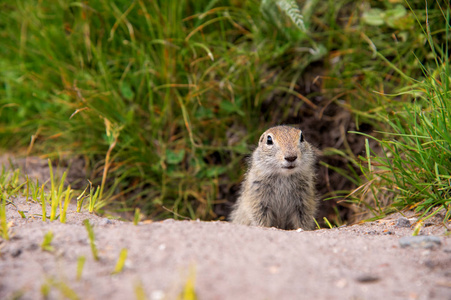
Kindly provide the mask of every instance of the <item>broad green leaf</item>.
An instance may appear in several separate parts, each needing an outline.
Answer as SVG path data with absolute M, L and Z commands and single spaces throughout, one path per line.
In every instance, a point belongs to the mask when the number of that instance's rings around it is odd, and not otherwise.
M 130 86 L 127 82 L 122 82 L 120 86 L 120 89 L 122 96 L 128 100 L 132 100 L 134 96 L 134 94 Z
M 362 15 L 362 19 L 366 24 L 374 26 L 380 26 L 384 24 L 384 18 L 385 14 L 383 10 L 378 8 L 374 8 L 369 10 Z
M 166 160 L 168 164 L 176 164 L 180 163 L 183 159 L 185 155 L 185 150 L 183 149 L 177 152 L 167 149 L 166 152 Z

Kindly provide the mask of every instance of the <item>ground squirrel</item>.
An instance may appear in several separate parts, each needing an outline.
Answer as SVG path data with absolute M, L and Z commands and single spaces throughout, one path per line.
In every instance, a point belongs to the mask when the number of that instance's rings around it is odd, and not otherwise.
M 312 146 L 305 141 L 301 130 L 288 126 L 277 126 L 269 129 L 261 135 L 258 146 L 254 151 L 249 161 L 249 167 L 241 187 L 240 195 L 231 215 L 231 222 L 239 224 L 272 227 L 289 230 L 301 228 L 305 230 L 314 229 L 314 218 L 317 208 L 317 199 L 315 193 L 315 169 L 316 155 Z

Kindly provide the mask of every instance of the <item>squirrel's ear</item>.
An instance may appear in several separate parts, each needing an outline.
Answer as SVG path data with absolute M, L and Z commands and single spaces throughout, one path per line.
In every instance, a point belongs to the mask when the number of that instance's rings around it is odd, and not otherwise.
M 264 139 L 264 134 L 262 134 L 260 138 L 259 142 L 262 143 Z

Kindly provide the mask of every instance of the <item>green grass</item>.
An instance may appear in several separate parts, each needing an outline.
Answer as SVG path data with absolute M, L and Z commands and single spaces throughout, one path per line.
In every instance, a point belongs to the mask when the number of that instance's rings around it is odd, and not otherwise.
M 77 266 L 76 279 L 79 280 L 81 279 L 84 267 L 86 261 L 86 257 L 84 256 L 79 256 L 77 260 Z
M 362 124 L 368 124 L 382 132 L 375 135 L 387 155 L 400 156 L 396 159 L 369 151 L 363 165 L 347 144 L 341 149 L 324 149 L 331 155 L 341 155 L 348 160 L 349 169 L 328 168 L 347 177 L 357 185 L 367 184 L 350 196 L 349 200 L 363 202 L 362 192 L 388 190 L 397 208 L 413 205 L 423 212 L 439 206 L 449 210 L 448 194 L 449 178 L 440 162 L 450 161 L 446 143 L 446 114 L 437 115 L 447 97 L 449 72 L 439 60 L 448 33 L 445 5 L 438 1 L 414 1 L 395 3 L 388 1 L 306 1 L 296 8 L 296 1 L 173 0 L 148 2 L 95 0 L 88 3 L 74 2 L 40 2 L 0 3 L 0 140 L 4 148 L 18 147 L 28 154 L 41 154 L 57 158 L 77 155 L 85 157 L 95 188 L 89 190 L 90 212 L 110 202 L 115 208 L 132 212 L 137 207 L 152 218 L 181 217 L 215 219 L 214 205 L 224 202 L 224 192 L 240 181 L 243 172 L 242 159 L 259 134 L 267 127 L 299 118 L 296 112 L 306 107 L 316 112 L 319 108 L 309 101 L 319 92 L 302 95 L 301 81 L 313 62 L 320 62 L 324 72 L 320 95 L 352 112 L 358 132 Z M 55 206 L 61 204 L 61 194 L 55 183 L 50 195 L 52 205 L 50 220 L 56 219 Z M 375 214 L 382 215 L 388 203 L 366 203 Z M 387 173 L 374 175 L 374 165 Z M 85 196 L 78 199 L 80 211 Z M 414 162 L 405 166 L 400 159 Z M 420 163 L 430 171 L 418 169 Z M 366 175 L 360 178 L 356 168 Z
M 6 215 L 6 201 L 5 197 L 2 192 L 2 194 L 0 194 L 1 199 L 0 208 L 0 237 L 4 240 L 9 240 L 10 236 L 10 230 L 11 224 L 7 222 Z
M 195 289 L 196 277 L 196 269 L 194 264 L 190 268 L 188 277 L 177 299 L 180 300 L 194 300 L 198 299 L 198 297 Z
M 3 165 L 0 177 L 0 185 L 1 197 L 10 204 L 14 205 L 14 197 L 23 196 L 27 202 L 31 201 L 36 203 L 40 203 L 42 208 L 42 213 L 41 217 L 44 222 L 49 218 L 52 221 L 60 217 L 60 221 L 65 224 L 66 220 L 66 216 L 68 208 L 73 196 L 73 191 L 69 185 L 64 192 L 64 183 L 67 172 L 63 173 L 62 178 L 58 181 L 54 175 L 52 166 L 49 159 L 49 168 L 51 185 L 50 190 L 46 191 L 47 181 L 40 186 L 38 178 L 35 183 L 26 175 L 22 173 L 20 169 L 15 169 L 7 170 Z M 50 203 L 51 211 L 50 217 L 47 216 L 47 204 Z M 18 211 L 22 218 L 28 218 L 23 211 L 19 210 Z M 0 210 L 0 221 L 4 215 L 4 211 Z M 57 215 L 57 210 L 59 206 L 59 215 Z M 4 226 L 3 220 L 0 226 Z M 2 207 L 5 208 L 6 202 Z
M 77 294 L 65 281 L 49 277 L 49 278 L 46 279 L 46 283 L 44 283 L 41 287 L 41 293 L 45 300 L 46 299 L 50 293 L 51 288 L 54 288 L 60 292 L 61 296 L 65 298 L 66 299 L 76 300 L 80 299 L 80 298 Z
M 60 219 L 61 223 L 65 223 L 66 221 L 67 210 L 71 200 L 71 192 L 72 194 L 71 186 L 69 185 L 66 190 L 65 193 L 64 204 L 61 200 L 60 203 Z
M 134 288 L 135 298 L 138 300 L 146 300 L 148 299 L 146 295 L 146 294 L 142 281 L 141 282 L 140 280 L 135 283 Z
M 125 248 L 121 249 L 118 260 L 114 269 L 112 273 L 113 274 L 117 274 L 121 272 L 122 272 L 124 266 L 127 258 L 128 252 L 129 251 Z
M 162 217 L 170 215 L 162 206 L 170 207 L 174 213 L 195 218 L 216 218 L 212 208 L 218 200 L 219 179 L 223 177 L 237 184 L 240 178 L 241 157 L 248 152 L 247 142 L 267 126 L 259 121 L 269 116 L 269 112 L 261 113 L 262 103 L 271 95 L 294 94 L 294 83 L 308 63 L 325 54 L 324 49 L 313 55 L 306 51 L 291 52 L 300 42 L 306 47 L 320 47 L 303 31 L 299 30 L 287 15 L 277 9 L 272 15 L 261 14 L 259 2 L 250 1 L 239 5 L 231 1 L 163 1 L 158 4 L 139 1 L 94 1 L 89 4 L 71 3 L 36 4 L 31 2 L 2 6 L 3 49 L 1 65 L 5 65 L 2 77 L 1 103 L 4 128 L 0 139 L 7 145 L 26 145 L 29 152 L 57 156 L 62 152 L 85 155 L 91 163 L 93 175 L 99 181 L 101 198 L 108 198 L 117 190 L 135 196 L 126 198 L 126 207 L 141 206 L 146 213 L 152 212 Z M 286 69 L 279 70 L 280 63 L 295 59 Z M 29 132 L 36 138 L 29 143 Z M 229 141 L 225 139 L 228 134 L 235 137 Z
M 90 185 L 88 185 L 85 189 L 77 198 L 77 212 L 81 212 L 82 206 L 83 208 L 83 203 L 85 198 L 89 196 L 85 196 L 86 190 L 87 192 L 88 187 L 90 187 Z
M 45 184 L 43 184 L 41 188 L 41 192 L 40 194 L 41 198 L 42 216 L 42 221 L 45 222 L 46 222 L 47 218 L 46 209 L 46 199 L 44 189 L 45 191 Z
M 133 224 L 135 225 L 139 225 L 138 224 L 141 218 L 141 213 L 139 208 L 137 208 L 136 207 L 134 216 L 133 220 Z
M 51 212 L 50 221 L 54 221 L 56 218 L 56 212 L 59 205 L 61 211 L 62 205 L 62 200 L 64 184 L 65 179 L 67 175 L 67 171 L 64 172 L 61 179 L 60 180 L 57 184 L 56 179 L 53 173 L 53 169 L 50 158 L 49 160 L 48 158 L 48 163 L 50 175 L 51 187 L 50 193 L 51 205 Z
M 95 208 L 98 201 L 99 200 L 100 200 L 102 192 L 101 193 L 102 189 L 101 187 L 94 188 L 93 190 L 91 181 L 89 181 L 89 213 L 93 213 Z
M 92 254 L 94 259 L 97 261 L 99 260 L 98 250 L 95 243 L 95 236 L 94 231 L 88 219 L 84 219 L 83 223 L 87 231 Z
M 363 160 L 362 169 L 367 181 L 357 194 L 362 200 L 368 193 L 375 202 L 368 205 L 373 211 L 375 215 L 384 215 L 387 211 L 386 207 L 377 200 L 385 193 L 390 193 L 393 200 L 388 211 L 395 209 L 413 208 L 420 213 L 422 218 L 429 218 L 443 210 L 445 224 L 451 217 L 451 111 L 450 94 L 451 75 L 449 63 L 447 43 L 442 44 L 437 42 L 428 23 L 424 24 L 418 19 L 430 48 L 434 63 L 420 64 L 424 77 L 419 80 L 409 78 L 401 69 L 396 71 L 408 79 L 408 85 L 397 89 L 392 94 L 380 93 L 377 96 L 384 105 L 377 114 L 388 125 L 380 138 L 370 137 L 377 141 L 383 150 L 382 156 L 372 152 L 367 146 L 367 155 Z M 442 24 L 449 24 L 449 10 L 443 9 Z M 451 36 L 449 32 L 450 26 L 444 25 L 444 32 L 445 42 Z M 400 97 L 405 97 L 410 101 L 395 101 Z
M 48 231 L 44 236 L 43 242 L 41 244 L 41 249 L 45 251 L 52 252 L 55 250 L 51 243 L 54 237 L 54 235 L 52 231 Z
M 25 185 L 25 183 L 20 183 L 19 178 L 20 174 L 20 170 L 17 169 L 13 170 L 7 170 L 3 165 L 2 170 L 0 174 L 0 238 L 4 240 L 9 240 L 11 236 L 11 230 L 12 222 L 8 222 L 6 215 L 6 205 L 13 205 L 13 203 L 10 199 L 11 197 L 15 197 Z M 23 218 L 23 211 L 21 215 Z

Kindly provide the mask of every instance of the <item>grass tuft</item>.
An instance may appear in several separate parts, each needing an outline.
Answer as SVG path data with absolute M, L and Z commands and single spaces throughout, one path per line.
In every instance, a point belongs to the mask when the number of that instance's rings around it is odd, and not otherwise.
M 48 231 L 44 236 L 43 242 L 41 244 L 41 249 L 45 251 L 52 252 L 55 250 L 51 243 L 54 237 L 54 235 L 52 231 Z
M 21 217 L 21 218 L 26 219 L 27 219 L 26 215 L 25 215 L 24 211 L 20 210 L 18 210 L 18 212 Z
M 85 263 L 86 259 L 86 257 L 84 256 L 79 256 L 77 260 L 77 266 L 76 279 L 79 280 L 81 279 Z
M 68 207 L 71 200 L 71 192 L 72 194 L 71 186 L 69 185 L 66 190 L 65 193 L 65 199 L 63 204 L 60 200 L 60 219 L 61 223 L 65 223 L 66 221 L 66 216 Z
M 10 236 L 10 228 L 12 224 L 12 222 L 8 223 L 6 217 L 6 200 L 4 195 L 2 191 L 0 191 L 1 202 L 0 205 L 0 237 L 4 240 L 9 240 Z
M 72 300 L 76 300 L 80 299 L 80 298 L 77 294 L 68 284 L 63 281 L 50 278 L 47 279 L 47 284 L 41 286 L 41 293 L 44 295 L 42 296 L 50 294 L 49 293 L 51 288 L 53 287 L 60 291 L 61 294 L 64 298 Z
M 135 283 L 134 290 L 136 299 L 139 300 L 146 300 L 148 299 L 146 295 L 144 287 L 142 283 L 142 281 L 137 281 L 139 282 Z
M 42 212 L 42 221 L 45 222 L 46 222 L 47 218 L 46 211 L 46 202 L 44 190 L 45 188 L 45 184 L 43 184 L 40 190 L 41 190 L 40 196 L 41 200 Z
M 59 205 L 61 211 L 61 204 L 64 185 L 64 181 L 65 181 L 67 175 L 67 171 L 64 172 L 59 182 L 57 182 L 55 176 L 54 178 L 53 168 L 50 159 L 48 159 L 48 163 L 50 175 L 51 187 L 50 193 L 51 205 L 51 212 L 50 221 L 54 221 L 56 218 L 56 212 Z
M 123 248 L 120 252 L 118 260 L 114 269 L 112 273 L 113 274 L 117 274 L 121 272 L 122 272 L 124 266 L 127 258 L 128 250 L 125 248 Z
M 139 208 L 136 208 L 135 211 L 133 222 L 133 223 L 135 226 L 139 224 L 138 223 L 140 222 L 141 217 L 141 213 Z
M 90 244 L 93 257 L 97 262 L 99 259 L 98 251 L 95 242 L 95 236 L 94 231 L 88 219 L 84 219 L 83 223 L 88 233 L 88 237 Z
M 382 149 L 382 156 L 369 150 L 368 142 L 366 149 L 367 156 L 362 159 L 361 169 L 368 181 L 365 188 L 359 188 L 359 194 L 363 199 L 367 193 L 371 193 L 375 203 L 369 205 L 376 209 L 375 214 L 382 214 L 386 208 L 377 200 L 384 191 L 393 194 L 393 202 L 388 208 L 399 210 L 406 208 L 414 209 L 421 214 L 421 218 L 427 218 L 440 212 L 444 212 L 444 224 L 450 219 L 451 209 L 451 106 L 449 99 L 451 92 L 451 74 L 448 55 L 443 55 L 443 50 L 447 53 L 448 46 L 436 42 L 426 22 L 424 30 L 427 36 L 434 60 L 434 64 L 423 65 L 417 58 L 424 76 L 421 80 L 410 79 L 407 87 L 399 88 L 398 92 L 392 94 L 378 93 L 378 96 L 384 104 L 384 109 L 379 111 L 378 115 L 387 125 L 387 131 L 379 131 L 383 138 L 368 137 L 377 141 Z M 405 96 L 411 101 L 399 102 L 390 100 Z M 444 23 L 449 24 L 449 8 L 447 8 Z M 450 26 L 446 25 L 445 39 L 448 40 Z
M 81 212 L 81 211 L 83 204 L 84 200 L 87 196 L 84 195 L 86 192 L 89 186 L 89 184 L 85 189 L 77 198 L 77 212 Z
M 98 187 L 94 189 L 93 190 L 91 181 L 87 180 L 89 181 L 89 213 L 93 213 L 95 209 L 97 201 L 100 200 L 100 197 L 102 189 L 101 187 Z
M 412 231 L 412 236 L 416 236 L 420 234 L 421 229 L 423 228 L 424 224 L 422 221 L 419 221 L 415 226 L 413 232 Z
M 188 278 L 181 292 L 178 297 L 179 300 L 194 300 L 198 299 L 197 294 L 195 290 L 195 280 L 196 276 L 195 272 L 195 268 L 193 265 L 190 269 L 190 273 Z

